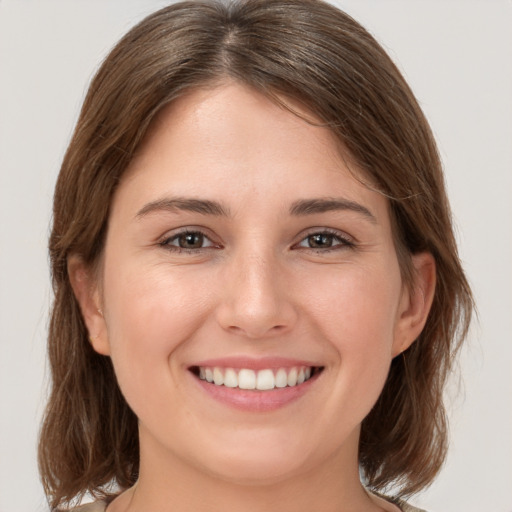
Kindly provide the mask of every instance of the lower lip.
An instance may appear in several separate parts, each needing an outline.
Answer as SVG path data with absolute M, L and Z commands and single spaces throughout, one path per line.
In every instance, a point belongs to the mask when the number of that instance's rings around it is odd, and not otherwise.
M 309 391 L 321 374 L 321 372 L 314 375 L 309 379 L 300 385 L 264 391 L 254 390 L 245 390 L 212 384 L 193 375 L 194 379 L 207 394 L 219 402 L 240 410 L 255 412 L 264 412 L 277 410 L 297 400 Z

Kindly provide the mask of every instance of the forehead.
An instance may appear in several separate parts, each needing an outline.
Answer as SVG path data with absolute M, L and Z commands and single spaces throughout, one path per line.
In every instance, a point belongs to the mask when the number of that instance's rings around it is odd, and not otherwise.
M 298 104 L 286 99 L 287 109 L 254 90 L 236 83 L 228 83 L 220 86 L 193 90 L 164 108 L 155 119 L 124 176 L 120 188 L 130 184 L 137 193 L 156 196 L 160 193 L 195 195 L 214 194 L 224 196 L 228 202 L 249 193 L 261 201 L 269 200 L 277 188 L 283 201 L 287 197 L 292 201 L 298 198 L 326 196 L 341 192 L 350 199 L 374 200 L 380 197 L 381 207 L 387 201 L 360 182 L 361 171 L 353 163 L 333 133 Z
M 247 151 L 258 144 L 266 144 L 270 149 L 273 145 L 266 136 L 271 128 L 272 137 L 278 146 L 283 141 L 286 134 L 288 139 L 293 138 L 298 142 L 302 139 L 307 139 L 311 150 L 313 145 L 322 146 L 321 151 L 328 150 L 332 158 L 339 158 L 342 152 L 342 144 L 317 116 L 292 99 L 277 95 L 267 96 L 252 88 L 234 81 L 228 81 L 209 86 L 192 89 L 162 109 L 151 124 L 134 158 L 135 162 L 145 153 L 161 143 L 164 138 L 168 141 L 172 138 L 190 141 L 195 138 L 202 143 L 202 149 L 217 148 L 225 154 L 238 149 L 247 156 Z M 227 148 L 221 143 L 229 139 Z

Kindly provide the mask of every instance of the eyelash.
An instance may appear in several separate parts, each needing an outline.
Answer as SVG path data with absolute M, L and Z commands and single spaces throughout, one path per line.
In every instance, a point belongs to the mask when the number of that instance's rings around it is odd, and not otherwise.
M 353 239 L 349 237 L 345 234 L 336 230 L 326 228 L 322 228 L 319 230 L 313 230 L 300 240 L 300 242 L 293 247 L 297 247 L 301 243 L 314 236 L 326 236 L 332 237 L 332 241 L 337 243 L 330 247 L 324 248 L 304 247 L 304 249 L 324 254 L 327 253 L 347 249 L 356 249 L 356 244 Z
M 206 249 L 215 248 L 221 248 L 220 244 L 215 244 L 205 233 L 200 230 L 193 230 L 187 229 L 176 233 L 169 237 L 166 237 L 158 244 L 162 247 L 170 251 L 179 253 L 196 254 Z M 178 241 L 180 237 L 189 235 L 198 235 L 209 241 L 210 245 L 205 247 L 193 248 L 187 248 L 171 245 L 171 241 Z
M 195 254 L 213 248 L 218 249 L 223 247 L 219 244 L 215 244 L 205 233 L 200 230 L 194 230 L 186 229 L 162 240 L 159 245 L 167 250 L 178 253 Z M 315 236 L 325 236 L 332 237 L 332 241 L 337 243 L 333 246 L 324 248 L 302 247 L 303 249 L 312 251 L 318 254 L 321 253 L 323 254 L 344 249 L 356 249 L 356 243 L 346 235 L 338 231 L 330 229 L 323 228 L 319 230 L 312 231 L 302 238 L 298 243 L 293 245 L 292 248 L 301 248 L 300 244 Z M 171 245 L 171 242 L 178 241 L 180 237 L 189 235 L 198 235 L 209 241 L 211 244 L 205 247 L 192 248 L 187 248 Z

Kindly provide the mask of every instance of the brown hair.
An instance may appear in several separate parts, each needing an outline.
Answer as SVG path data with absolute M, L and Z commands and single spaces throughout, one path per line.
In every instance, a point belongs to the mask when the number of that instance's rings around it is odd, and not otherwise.
M 40 437 L 39 464 L 45 490 L 53 507 L 89 492 L 100 495 L 110 483 L 126 488 L 136 481 L 139 462 L 137 420 L 118 388 L 110 359 L 93 351 L 67 272 L 67 258 L 75 253 L 93 267 L 102 253 L 112 195 L 140 142 L 159 110 L 186 92 L 228 77 L 248 85 L 277 102 L 287 98 L 298 101 L 329 127 L 371 184 L 388 197 L 397 251 L 405 282 L 411 282 L 411 254 L 427 250 L 436 258 L 437 282 L 432 308 L 423 333 L 404 354 L 393 360 L 388 380 L 378 402 L 363 423 L 360 444 L 360 463 L 367 485 L 378 490 L 394 485 L 398 496 L 411 494 L 430 484 L 445 459 L 447 436 L 442 391 L 455 354 L 468 328 L 473 304 L 471 293 L 458 258 L 440 161 L 430 128 L 413 95 L 396 67 L 373 37 L 348 15 L 320 0 L 251 0 L 229 3 L 196 1 L 174 4 L 151 15 L 135 27 L 114 48 L 93 79 L 60 172 L 55 192 L 50 251 L 55 298 L 49 331 L 49 357 L 52 375 L 52 388 Z

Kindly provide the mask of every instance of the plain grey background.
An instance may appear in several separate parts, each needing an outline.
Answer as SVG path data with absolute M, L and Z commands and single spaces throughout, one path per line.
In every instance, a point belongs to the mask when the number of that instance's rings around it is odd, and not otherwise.
M 451 451 L 445 468 L 434 485 L 412 501 L 432 512 L 512 512 L 512 63 L 512 1 L 506 0 L 342 0 L 335 3 L 365 25 L 389 51 L 415 92 L 432 125 L 443 158 L 462 258 L 478 303 L 479 315 L 461 359 L 461 379 L 453 378 L 448 394 L 452 427 Z M 46 391 L 45 340 L 49 304 L 51 300 L 46 245 L 49 229 L 52 191 L 61 160 L 92 73 L 114 42 L 143 16 L 169 3 L 158 0 L 0 0 L 0 512 L 26 512 L 47 510 L 38 477 L 36 461 L 36 439 Z

